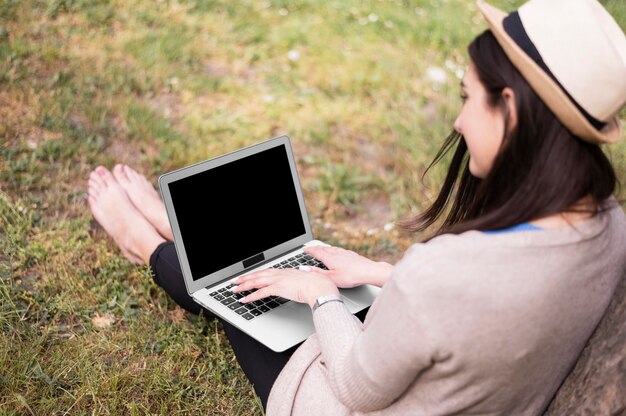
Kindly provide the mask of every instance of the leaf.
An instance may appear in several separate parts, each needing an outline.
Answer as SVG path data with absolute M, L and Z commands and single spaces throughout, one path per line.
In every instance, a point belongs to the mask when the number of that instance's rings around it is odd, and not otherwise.
M 185 318 L 185 310 L 179 307 L 176 308 L 167 312 L 168 317 L 172 322 L 177 323 L 182 322 Z
M 96 313 L 96 314 L 92 319 L 92 323 L 95 328 L 100 329 L 105 329 L 111 326 L 115 321 L 115 317 L 112 313 L 107 313 L 103 315 Z
M 15 396 L 18 402 L 30 412 L 30 414 L 34 416 L 34 413 L 28 404 L 26 400 L 22 395 L 18 394 L 15 395 Z

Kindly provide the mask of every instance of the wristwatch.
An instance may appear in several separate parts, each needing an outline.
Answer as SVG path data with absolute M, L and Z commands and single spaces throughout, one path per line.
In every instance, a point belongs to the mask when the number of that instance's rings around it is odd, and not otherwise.
M 321 296 L 317 298 L 315 303 L 312 308 L 312 312 L 313 312 L 322 305 L 329 302 L 336 301 L 343 303 L 344 303 L 342 298 L 341 295 L 336 295 L 335 294 L 331 295 Z

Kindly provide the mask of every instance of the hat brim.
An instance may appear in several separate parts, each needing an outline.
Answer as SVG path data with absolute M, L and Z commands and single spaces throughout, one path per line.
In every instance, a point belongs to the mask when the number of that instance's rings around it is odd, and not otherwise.
M 552 111 L 555 115 L 573 134 L 582 139 L 596 144 L 609 143 L 615 143 L 620 140 L 622 133 L 621 122 L 617 116 L 609 121 L 603 129 L 599 131 L 582 115 L 575 105 L 557 84 L 537 64 L 534 60 L 527 55 L 507 33 L 504 29 L 503 22 L 507 16 L 505 12 L 487 3 L 483 0 L 478 0 L 477 3 L 492 32 L 510 60 L 543 101 Z

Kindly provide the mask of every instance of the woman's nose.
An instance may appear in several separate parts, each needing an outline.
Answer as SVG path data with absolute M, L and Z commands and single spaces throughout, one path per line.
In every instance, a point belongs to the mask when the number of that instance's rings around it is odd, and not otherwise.
M 460 134 L 462 134 L 461 127 L 461 115 L 459 114 L 455 120 L 453 127 L 456 132 Z

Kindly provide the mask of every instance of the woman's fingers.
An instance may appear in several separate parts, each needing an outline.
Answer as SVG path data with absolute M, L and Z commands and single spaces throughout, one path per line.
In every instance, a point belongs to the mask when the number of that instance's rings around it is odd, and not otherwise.
M 314 247 L 310 247 L 303 249 L 306 254 L 314 255 L 312 256 L 316 257 L 316 254 L 323 255 L 327 254 L 328 252 L 334 248 L 335 247 L 319 246 L 312 246 Z
M 241 277 L 234 282 L 238 285 L 230 290 L 236 293 L 249 290 L 256 289 L 256 291 L 239 300 L 242 303 L 247 303 L 261 299 L 271 295 L 270 291 L 271 286 L 276 280 L 274 277 L 268 276 L 268 273 L 261 272 Z
M 247 303 L 259 300 L 267 297 L 272 295 L 270 286 L 266 286 L 261 288 L 250 294 L 239 300 L 240 303 Z
M 330 259 L 333 255 L 337 254 L 340 249 L 335 247 L 315 246 L 304 249 L 304 253 L 309 254 L 316 258 L 324 263 Z
M 235 282 L 236 286 L 232 291 L 238 292 L 252 289 L 266 286 L 270 285 L 274 281 L 273 276 L 269 275 L 269 273 L 261 272 L 239 277 Z
M 305 272 L 313 272 L 325 274 L 329 272 L 329 270 L 320 269 L 320 268 L 313 266 L 304 265 L 299 267 L 299 270 Z
M 230 290 L 236 292 L 242 292 L 257 289 L 238 301 L 242 303 L 247 303 L 271 296 L 277 296 L 299 302 L 305 302 L 312 306 L 312 297 L 319 293 L 332 293 L 337 292 L 336 284 L 324 273 L 316 272 L 320 269 L 314 268 L 309 266 L 309 271 L 293 269 L 284 269 L 280 270 L 268 269 L 240 277 L 232 281 L 237 286 Z

